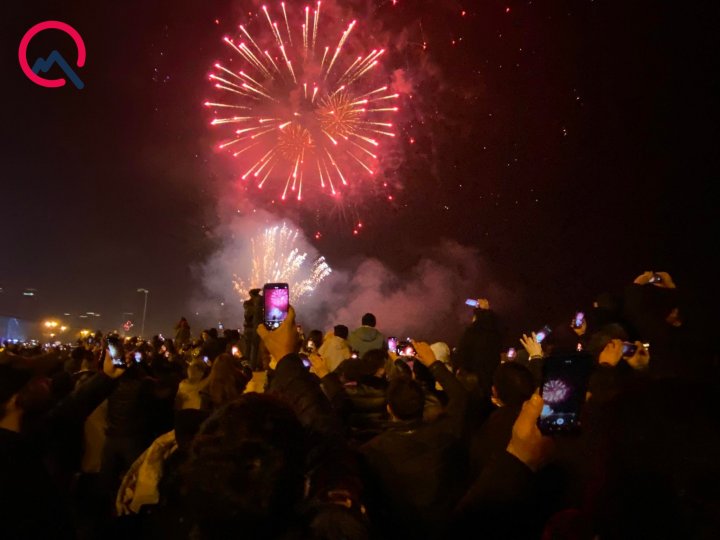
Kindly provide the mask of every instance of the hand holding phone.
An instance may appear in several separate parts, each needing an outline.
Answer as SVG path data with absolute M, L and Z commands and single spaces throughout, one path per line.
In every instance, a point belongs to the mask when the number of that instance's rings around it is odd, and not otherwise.
M 269 330 L 276 330 L 283 322 L 287 318 L 289 306 L 289 287 L 287 283 L 269 283 L 264 285 L 263 289 L 264 303 L 264 325 Z
M 399 343 L 397 346 L 397 353 L 400 357 L 411 358 L 416 356 L 416 352 L 411 340 L 409 339 Z
M 122 343 L 118 337 L 114 336 L 109 336 L 107 339 L 107 344 L 108 350 L 112 359 L 113 365 L 117 367 L 126 367 L 125 354 L 124 349 Z
M 387 343 L 388 351 L 397 354 L 398 342 L 397 338 L 395 337 L 388 337 L 387 339 Z
M 509 348 L 507 352 L 507 359 L 510 360 L 514 360 L 516 357 L 516 349 L 514 348 Z
M 576 432 L 580 427 L 580 412 L 584 403 L 593 363 L 592 356 L 585 354 L 577 353 L 572 355 L 554 356 L 546 358 L 543 365 L 542 396 L 544 403 L 538 422 L 539 429 L 544 435 Z

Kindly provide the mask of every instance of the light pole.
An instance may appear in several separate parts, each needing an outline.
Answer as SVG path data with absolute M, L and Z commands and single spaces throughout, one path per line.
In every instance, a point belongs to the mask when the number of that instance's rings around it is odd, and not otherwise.
M 137 292 L 141 292 L 145 295 L 142 321 L 141 330 L 141 336 L 139 337 L 144 337 L 144 332 L 146 313 L 148 297 L 149 290 L 143 288 L 139 288 L 138 287 Z

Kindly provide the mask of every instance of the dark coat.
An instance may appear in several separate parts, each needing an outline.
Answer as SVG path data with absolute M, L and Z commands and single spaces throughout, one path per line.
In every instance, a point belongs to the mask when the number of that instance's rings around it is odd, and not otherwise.
M 460 339 L 456 353 L 453 359 L 454 368 L 477 374 L 479 385 L 483 392 L 488 395 L 491 387 L 493 374 L 500 362 L 501 348 L 501 337 L 496 316 L 493 311 L 485 310 L 477 311 L 476 319 L 464 332 Z
M 479 477 L 483 469 L 494 459 L 505 450 L 511 438 L 513 425 L 520 411 L 520 407 L 503 406 L 493 411 L 487 419 L 471 438 L 470 451 L 470 467 L 472 479 Z
M 431 366 L 431 373 L 443 387 L 448 396 L 448 405 L 443 416 L 432 422 L 426 423 L 420 420 L 394 423 L 390 428 L 361 447 L 367 492 L 366 502 L 371 518 L 378 527 L 378 533 L 389 538 L 421 537 L 428 538 L 442 535 L 444 524 L 464 489 L 466 476 L 463 464 L 465 460 L 461 448 L 461 435 L 467 400 L 466 390 L 440 361 Z
M 115 381 L 100 373 L 55 406 L 42 420 L 41 424 L 30 434 L 22 434 L 0 429 L 0 537 L 7 540 L 24 539 L 62 539 L 74 537 L 65 493 L 54 482 L 45 465 L 45 461 L 53 461 L 52 456 L 47 456 L 48 450 L 58 445 L 57 441 L 67 437 L 67 427 L 83 421 L 110 393 L 115 385 Z

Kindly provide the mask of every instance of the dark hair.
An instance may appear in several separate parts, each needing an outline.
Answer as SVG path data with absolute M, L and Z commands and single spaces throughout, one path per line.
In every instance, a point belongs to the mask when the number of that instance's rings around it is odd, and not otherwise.
M 367 313 L 362 317 L 361 322 L 361 324 L 365 326 L 375 327 L 376 325 L 376 317 L 371 313 Z
M 307 341 L 312 341 L 318 350 L 322 344 L 323 340 L 323 335 L 322 331 L 318 330 L 313 330 L 308 334 Z
M 596 360 L 609 342 L 616 338 L 624 341 L 628 340 L 628 335 L 624 328 L 620 325 L 615 323 L 604 325 L 601 329 L 590 336 L 588 347 L 588 352 L 594 356 Z
M 343 325 L 336 325 L 334 328 L 334 335 L 343 339 L 347 339 L 349 334 L 349 330 L 347 326 Z
M 524 402 L 529 399 L 535 390 L 535 386 L 532 374 L 528 368 L 521 364 L 514 362 L 504 362 L 499 365 L 495 371 L 493 378 L 493 383 L 498 397 L 506 406 L 520 406 Z
M 401 420 L 405 420 L 422 419 L 425 399 L 421 386 L 410 378 L 404 377 L 399 377 L 392 380 L 388 388 L 388 403 L 394 415 Z
M 305 452 L 302 426 L 291 409 L 277 398 L 264 394 L 248 393 L 215 412 L 202 426 L 192 445 L 189 458 L 182 470 L 186 507 L 191 509 L 196 530 L 204 539 L 227 538 L 231 531 L 240 531 L 249 538 L 275 538 L 288 527 L 294 508 L 303 497 Z
M 365 353 L 360 360 L 361 369 L 364 374 L 373 375 L 381 368 L 385 366 L 387 359 L 386 353 L 381 349 L 372 349 Z

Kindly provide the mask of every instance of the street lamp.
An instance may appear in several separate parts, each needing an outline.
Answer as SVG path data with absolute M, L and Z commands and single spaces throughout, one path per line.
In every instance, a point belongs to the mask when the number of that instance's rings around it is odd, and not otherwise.
M 141 336 L 139 337 L 144 337 L 144 333 L 146 313 L 147 307 L 148 296 L 149 290 L 143 288 L 139 288 L 138 287 L 137 292 L 141 292 L 145 295 L 142 321 L 141 330 Z

